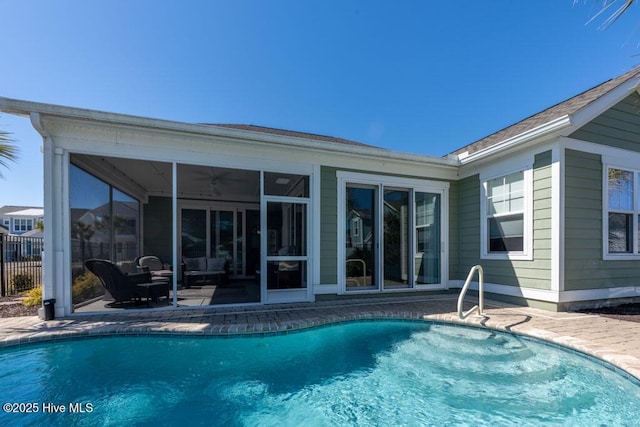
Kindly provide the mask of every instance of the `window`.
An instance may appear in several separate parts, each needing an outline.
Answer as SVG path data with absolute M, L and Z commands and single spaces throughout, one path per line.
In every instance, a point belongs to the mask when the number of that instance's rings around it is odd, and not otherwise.
M 605 215 L 606 223 L 605 223 L 607 239 L 607 255 L 638 255 L 640 250 L 638 242 L 639 237 L 638 229 L 640 210 L 640 201 L 636 195 L 638 191 L 638 180 L 640 174 L 635 171 L 607 167 L 606 202 L 607 211 Z
M 490 258 L 494 255 L 498 257 L 527 256 L 527 240 L 529 236 L 528 228 L 526 178 L 528 171 L 521 171 L 489 179 L 483 182 L 484 196 L 483 239 L 483 256 Z
M 29 219 L 15 219 L 14 222 L 14 231 L 17 232 L 24 232 L 29 231 L 33 229 L 33 220 Z
M 139 254 L 139 226 L 140 206 L 138 201 L 95 176 L 72 164 L 70 168 L 70 209 L 71 257 L 75 275 L 82 273 L 82 269 L 74 266 L 82 266 L 87 259 L 93 258 L 108 259 L 114 262 L 122 262 L 133 261 Z

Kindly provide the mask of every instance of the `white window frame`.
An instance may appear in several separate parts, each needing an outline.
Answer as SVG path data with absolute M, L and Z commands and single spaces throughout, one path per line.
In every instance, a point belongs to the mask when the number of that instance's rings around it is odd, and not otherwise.
M 27 228 L 27 220 L 23 218 L 16 218 L 18 219 L 14 219 L 14 223 L 13 226 L 14 232 L 24 232 L 28 231 Z
M 505 170 L 498 173 L 494 171 L 489 175 L 481 175 L 480 215 L 481 255 L 480 259 L 505 260 L 533 260 L 533 217 L 532 213 L 533 187 L 533 171 L 531 166 L 514 169 Z M 524 195 L 523 210 L 523 251 L 497 252 L 489 252 L 488 223 L 489 215 L 487 215 L 487 198 L 488 182 L 495 179 L 504 177 L 517 173 L 523 173 L 523 191 Z
M 603 163 L 602 206 L 602 226 L 603 234 L 602 236 L 603 260 L 640 260 L 640 245 L 638 241 L 639 237 L 640 195 L 640 169 L 629 165 L 623 165 L 616 163 Z M 609 210 L 608 184 L 609 169 L 617 169 L 633 173 L 633 185 L 632 210 L 616 209 Z M 631 238 L 632 248 L 632 252 L 628 253 L 609 253 L 609 212 L 628 214 L 632 215 L 632 234 Z

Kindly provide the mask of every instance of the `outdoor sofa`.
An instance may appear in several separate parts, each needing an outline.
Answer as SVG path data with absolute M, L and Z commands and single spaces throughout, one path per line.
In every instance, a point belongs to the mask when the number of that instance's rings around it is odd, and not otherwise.
M 205 257 L 184 257 L 182 265 L 182 281 L 183 287 L 188 288 L 195 285 L 222 285 L 228 283 L 229 273 L 229 263 L 226 257 L 219 257 L 215 258 Z

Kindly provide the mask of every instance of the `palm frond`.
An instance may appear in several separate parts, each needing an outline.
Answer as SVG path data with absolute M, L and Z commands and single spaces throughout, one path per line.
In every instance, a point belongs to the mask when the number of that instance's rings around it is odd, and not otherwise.
M 18 153 L 18 148 L 14 144 L 13 140 L 8 132 L 0 130 L 0 166 L 4 168 L 9 168 L 9 162 L 16 162 Z M 0 177 L 3 176 L 0 170 Z
M 607 13 L 610 13 L 599 27 L 601 29 L 605 29 L 612 25 L 615 21 L 627 11 L 636 0 L 623 0 L 621 5 L 618 0 L 603 0 L 602 5 L 600 9 L 587 23 L 587 25 L 594 21 L 598 19 Z M 611 12 L 611 8 L 615 6 L 619 6 L 613 10 L 613 12 Z M 580 1 L 578 0 L 574 0 L 574 5 Z M 596 4 L 600 2 L 596 0 Z

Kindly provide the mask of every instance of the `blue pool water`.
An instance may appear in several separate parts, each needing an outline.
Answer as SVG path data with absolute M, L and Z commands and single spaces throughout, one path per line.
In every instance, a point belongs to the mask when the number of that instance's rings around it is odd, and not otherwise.
M 640 387 L 589 358 L 523 338 L 491 331 L 419 322 L 373 321 L 342 324 L 286 335 L 250 338 L 128 337 L 101 338 L 39 344 L 0 352 L 0 400 L 4 403 L 24 404 L 8 409 L 20 412 L 37 408 L 39 413 L 0 413 L 0 425 L 223 425 L 227 426 L 458 425 L 637 425 L 640 412 Z M 64 406 L 65 413 L 52 412 Z

